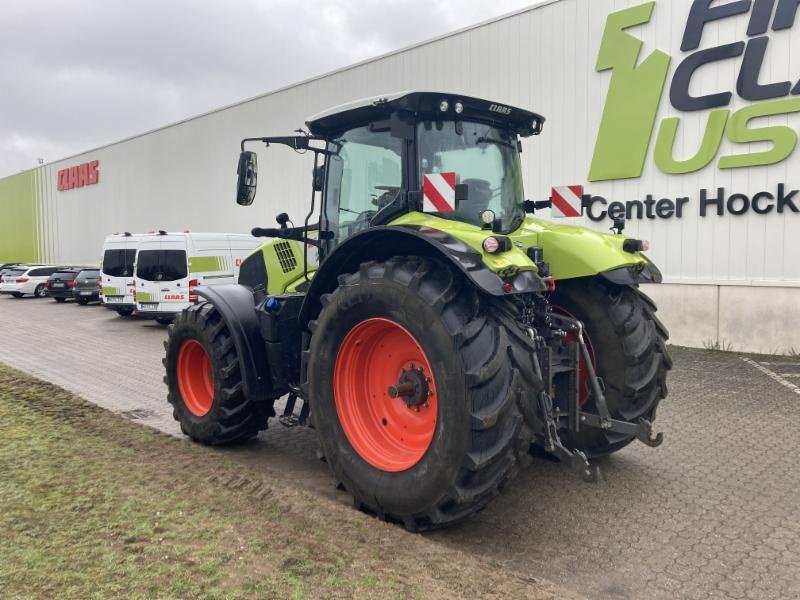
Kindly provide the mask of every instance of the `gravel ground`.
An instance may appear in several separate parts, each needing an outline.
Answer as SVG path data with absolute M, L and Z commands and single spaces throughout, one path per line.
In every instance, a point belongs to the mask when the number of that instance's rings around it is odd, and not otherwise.
M 601 462 L 603 480 L 597 485 L 580 483 L 560 464 L 538 459 L 486 510 L 462 525 L 425 536 L 438 544 L 497 562 L 524 577 L 542 577 L 591 598 L 711 598 L 800 599 L 800 515 L 800 464 L 793 459 L 800 445 L 796 424 L 800 413 L 800 361 L 675 348 L 675 368 L 669 378 L 670 394 L 661 407 L 656 425 L 665 432 L 665 444 L 654 450 L 637 443 Z M 180 435 L 165 399 L 161 361 L 166 329 L 152 322 L 121 318 L 103 308 L 42 300 L 0 297 L 0 361 L 71 390 L 93 403 L 170 434 Z M 334 489 L 325 465 L 317 460 L 314 432 L 306 429 L 287 430 L 276 423 L 254 443 L 229 451 L 233 461 L 261 467 L 268 476 L 296 479 L 306 489 L 347 503 L 349 496 Z

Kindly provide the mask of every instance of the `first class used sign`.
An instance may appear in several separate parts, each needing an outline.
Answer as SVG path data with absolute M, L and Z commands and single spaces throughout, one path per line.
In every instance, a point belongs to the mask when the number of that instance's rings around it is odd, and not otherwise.
M 64 169 L 58 171 L 58 191 L 64 191 L 99 183 L 99 159 Z

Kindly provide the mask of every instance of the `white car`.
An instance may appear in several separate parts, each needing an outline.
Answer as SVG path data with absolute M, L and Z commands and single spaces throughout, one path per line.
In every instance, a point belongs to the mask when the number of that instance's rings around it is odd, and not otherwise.
M 3 280 L 0 284 L 0 294 L 9 294 L 18 298 L 28 294 L 37 297 L 45 296 L 47 292 L 45 285 L 50 275 L 59 269 L 55 266 L 44 266 L 38 265 L 34 266 L 20 265 L 9 271 L 4 274 Z

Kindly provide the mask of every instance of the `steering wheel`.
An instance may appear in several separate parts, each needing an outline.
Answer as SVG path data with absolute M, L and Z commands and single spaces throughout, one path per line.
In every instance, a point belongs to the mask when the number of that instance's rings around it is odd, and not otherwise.
M 369 210 L 361 213 L 357 216 L 355 220 L 347 224 L 348 237 L 349 237 L 359 232 L 367 229 L 371 220 L 377 213 L 377 211 Z
M 396 197 L 401 187 L 395 186 L 377 185 L 373 188 L 385 192 L 379 196 L 373 196 L 371 202 L 375 206 L 381 209 L 390 204 Z

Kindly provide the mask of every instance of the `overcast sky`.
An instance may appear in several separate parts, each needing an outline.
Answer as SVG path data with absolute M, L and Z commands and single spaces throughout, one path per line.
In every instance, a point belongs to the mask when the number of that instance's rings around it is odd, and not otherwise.
M 393 0 L 238 0 L 234 2 L 187 0 L 0 0 L 0 177 L 35 166 L 39 157 L 48 162 L 170 123 L 527 6 L 534 0 Z

